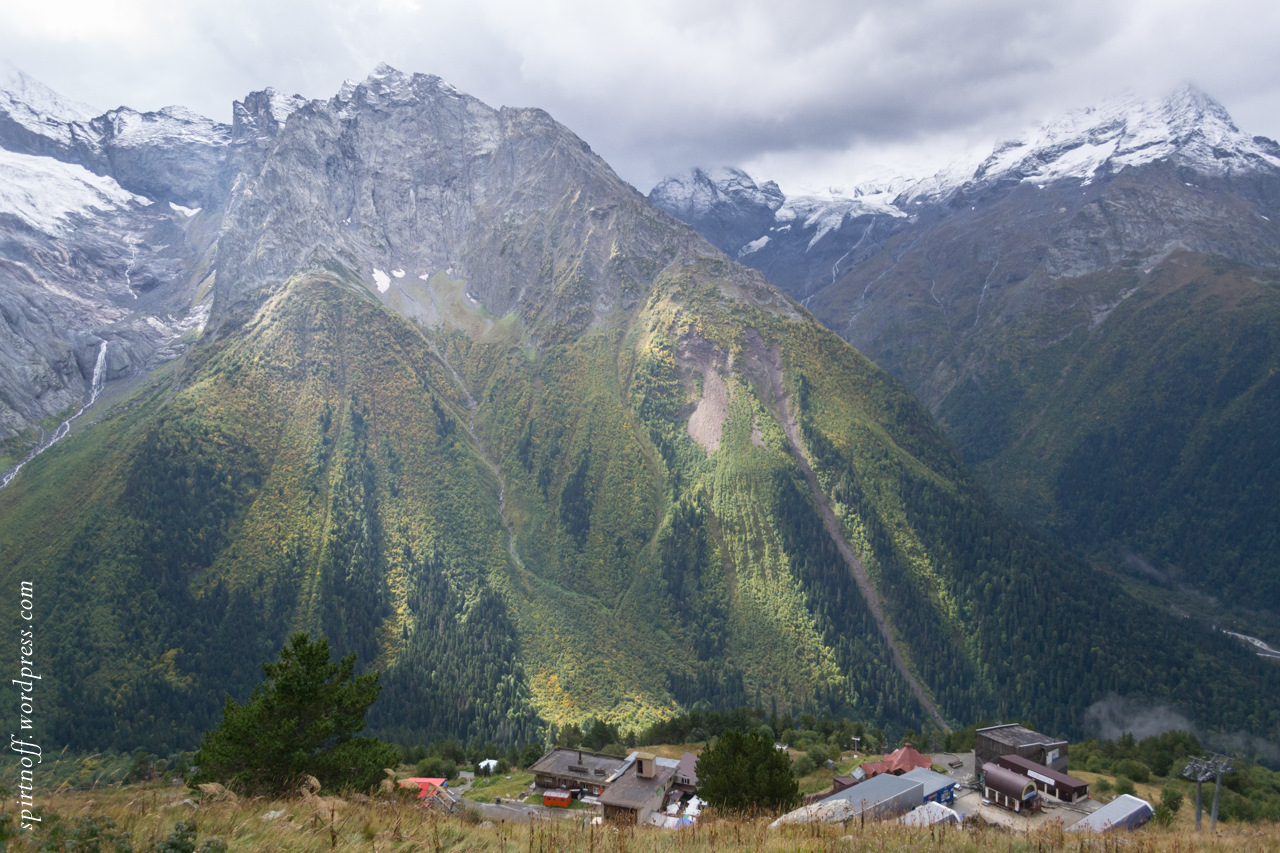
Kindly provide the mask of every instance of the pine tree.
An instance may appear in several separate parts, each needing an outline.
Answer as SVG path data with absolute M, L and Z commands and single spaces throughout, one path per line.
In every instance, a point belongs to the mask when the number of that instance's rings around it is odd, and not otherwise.
M 194 760 L 200 769 L 192 784 L 215 781 L 249 794 L 277 794 L 292 788 L 305 775 L 314 775 L 325 788 L 368 789 L 382 776 L 382 768 L 399 763 L 397 749 L 376 739 L 353 737 L 365 727 L 365 712 L 379 694 L 379 672 L 354 677 L 355 653 L 331 663 L 328 641 L 322 638 L 312 642 L 306 633 L 295 633 L 276 662 L 262 664 L 266 681 L 258 685 L 243 706 L 227 696 L 220 726 L 206 733 Z
M 698 795 L 717 808 L 739 811 L 768 810 L 779 811 L 793 807 L 799 801 L 799 786 L 792 774 L 786 753 L 775 749 L 773 743 L 758 730 L 746 732 L 730 728 L 722 734 L 714 745 L 702 753 L 697 762 L 696 770 L 699 781 Z

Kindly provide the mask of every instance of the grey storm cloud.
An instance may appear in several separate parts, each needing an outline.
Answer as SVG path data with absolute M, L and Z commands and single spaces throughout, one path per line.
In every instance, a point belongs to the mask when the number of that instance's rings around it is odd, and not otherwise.
M 1246 131 L 1275 136 L 1280 131 L 1280 52 L 1272 35 L 1280 30 L 1280 9 L 1271 3 L 1152 0 L 1027 3 L 1023 0 L 867 0 L 802 0 L 790 3 L 714 0 L 486 2 L 447 0 L 378 0 L 371 2 L 208 0 L 117 0 L 113 3 L 9 0 L 0 39 L 0 55 L 67 96 L 106 109 L 123 104 L 146 110 L 178 102 L 225 122 L 232 100 L 264 87 L 327 98 L 348 78 L 363 78 L 382 60 L 402 70 L 436 74 L 489 103 L 543 107 L 593 145 L 626 178 L 644 190 L 665 174 L 697 164 L 755 164 L 786 180 L 838 180 L 879 158 L 945 159 L 959 145 L 987 143 L 1065 108 L 1087 105 L 1127 89 L 1158 93 L 1191 79 L 1225 104 Z

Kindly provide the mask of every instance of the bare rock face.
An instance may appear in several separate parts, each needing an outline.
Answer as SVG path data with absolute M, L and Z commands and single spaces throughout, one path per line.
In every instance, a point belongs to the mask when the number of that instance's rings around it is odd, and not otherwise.
M 497 317 L 516 311 L 538 339 L 577 334 L 613 309 L 632 306 L 656 271 L 634 261 L 678 232 L 572 133 L 538 109 L 493 109 L 431 75 L 407 75 L 382 65 L 365 82 L 349 84 L 329 102 L 313 102 L 294 112 L 266 147 L 259 170 L 239 176 L 228 203 L 218 250 L 219 286 L 214 308 L 215 321 L 252 305 L 262 292 L 302 270 L 339 269 L 383 294 L 400 283 L 391 279 L 424 280 L 441 271 L 467 282 L 467 294 Z M 246 101 L 236 137 L 248 136 L 251 103 Z M 646 245 L 627 245 L 627 239 L 646 241 Z
M 713 249 L 651 207 L 582 141 L 539 109 L 492 109 L 435 77 L 405 74 L 382 65 L 364 82 L 349 82 L 329 101 L 311 101 L 265 89 L 232 104 L 232 125 L 222 125 L 177 106 L 146 114 L 124 107 L 103 113 L 71 103 L 15 70 L 0 85 L 0 150 L 10 182 L 0 189 L 0 307 L 7 322 L 0 333 L 0 439 L 14 439 L 16 450 L 38 439 L 39 423 L 73 407 L 88 394 L 94 341 L 113 341 L 108 380 L 143 372 L 180 354 L 193 337 L 239 319 L 290 277 L 316 271 L 335 274 L 419 318 L 434 315 L 422 305 L 421 284 L 440 272 L 465 283 L 468 300 L 499 317 L 515 313 L 532 343 L 575 337 L 618 309 L 632 308 L 664 265 Z

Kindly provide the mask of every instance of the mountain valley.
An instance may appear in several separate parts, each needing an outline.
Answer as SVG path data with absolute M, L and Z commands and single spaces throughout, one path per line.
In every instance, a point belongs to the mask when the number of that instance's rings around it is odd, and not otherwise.
M 539 109 L 492 108 L 439 79 L 383 66 L 324 101 L 253 92 L 222 126 L 180 108 L 91 114 L 21 75 L 0 89 L 0 315 L 0 414 L 6 469 L 28 460 L 0 489 L 0 542 L 6 582 L 33 581 L 40 611 L 48 740 L 83 748 L 189 749 L 216 719 L 223 696 L 244 697 L 292 630 L 309 630 L 384 674 L 372 728 L 404 744 L 445 737 L 527 743 L 594 715 L 632 729 L 697 706 L 831 712 L 899 730 L 958 727 L 985 717 L 1032 718 L 1051 731 L 1084 733 L 1087 708 L 1114 693 L 1177 707 L 1203 728 L 1280 739 L 1280 670 L 1238 641 L 1129 595 L 1119 581 L 998 507 L 965 462 L 1035 521 L 1112 541 L 1166 512 L 1166 549 L 1211 549 L 1223 526 L 1248 526 L 1236 563 L 1215 568 L 1234 595 L 1268 596 L 1269 502 L 1257 496 L 1273 464 L 1257 434 L 1217 424 L 1252 425 L 1269 406 L 1274 232 L 1266 219 L 1166 250 L 1170 231 L 1217 221 L 1222 209 L 1271 210 L 1272 178 L 1228 172 L 1204 181 L 1205 203 L 1157 217 L 1117 249 L 1107 217 L 1131 189 L 1128 166 L 1071 202 L 1007 175 L 966 195 L 930 196 L 909 216 L 885 192 L 845 206 L 799 284 L 779 279 L 795 244 L 763 272 L 745 267 L 781 239 L 746 254 L 711 243 L 748 237 L 789 209 L 777 189 L 735 177 L 754 217 L 704 238 L 628 186 L 586 143 Z M 1202 528 L 1179 526 L 1184 483 L 1236 463 L 1253 490 L 1210 496 Z M 1166 360 L 1193 370 L 1210 339 L 1222 354 L 1198 384 L 1152 384 Z M 1162 419 L 1183 417 L 1185 392 L 1206 412 L 1183 445 L 1161 445 Z M 1130 487 L 1151 465 L 1116 437 L 1141 431 L 1168 474 L 1138 495 Z M 1045 224 L 1040 244 L 992 226 L 998 210 Z M 965 393 L 1019 401 L 980 420 Z M 1080 418 L 1096 404 L 1094 433 L 1067 428 L 1055 405 Z M 1054 472 L 1056 493 L 1026 475 L 996 476 L 1015 467 Z M 1155 163 L 1169 194 L 1190 167 Z M 1125 321 L 1154 331 L 1091 343 Z M 821 230 L 817 206 L 789 221 Z M 1057 216 L 1082 225 L 1063 237 L 1047 224 Z M 48 437 L 92 399 L 55 445 Z M 1068 305 L 1057 318 L 1021 306 Z M 825 243 L 858 231 L 864 241 L 845 247 Z M 1000 258 L 999 277 L 970 275 Z M 1053 375 L 1054 392 L 1026 378 Z M 1163 389 L 1145 402 L 1132 387 Z
M 789 197 L 736 169 L 695 170 L 655 186 L 650 198 L 794 296 L 831 328 L 902 381 L 925 403 L 982 481 L 1008 511 L 1055 534 L 1095 563 L 1117 572 L 1141 594 L 1271 638 L 1280 637 L 1280 589 L 1270 532 L 1280 520 L 1280 505 L 1267 485 L 1276 476 L 1270 413 L 1275 411 L 1277 271 L 1280 267 L 1280 145 L 1241 132 L 1219 104 L 1192 87 L 1153 101 L 1130 98 L 1063 116 L 999 146 L 988 158 L 917 181 L 900 180 L 833 198 Z

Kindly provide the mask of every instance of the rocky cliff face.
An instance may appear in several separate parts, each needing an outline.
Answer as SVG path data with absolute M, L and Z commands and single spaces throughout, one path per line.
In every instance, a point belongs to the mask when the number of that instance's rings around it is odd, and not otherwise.
M 665 256 L 669 263 L 696 240 L 659 216 L 576 136 L 538 109 L 493 109 L 432 76 L 404 74 L 382 65 L 368 80 L 347 86 L 329 102 L 314 102 L 297 111 L 264 148 L 257 171 L 243 173 L 230 194 L 218 251 L 218 268 L 225 285 L 218 288 L 214 319 L 299 270 L 342 266 L 386 299 L 414 299 L 406 286 L 443 271 L 468 281 L 468 295 L 497 317 L 516 312 L 540 340 L 576 335 L 616 310 L 633 308 L 656 272 L 651 258 Z

